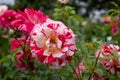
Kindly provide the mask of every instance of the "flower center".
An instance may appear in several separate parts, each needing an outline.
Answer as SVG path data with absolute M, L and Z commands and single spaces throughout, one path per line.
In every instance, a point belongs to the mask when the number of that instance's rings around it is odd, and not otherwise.
M 59 49 L 57 47 L 57 40 L 56 36 L 49 36 L 51 37 L 47 39 L 49 40 L 46 41 L 46 47 L 47 51 L 51 53 L 55 53 L 59 51 Z
M 56 44 L 56 38 L 55 37 L 51 37 L 50 42 L 52 44 Z

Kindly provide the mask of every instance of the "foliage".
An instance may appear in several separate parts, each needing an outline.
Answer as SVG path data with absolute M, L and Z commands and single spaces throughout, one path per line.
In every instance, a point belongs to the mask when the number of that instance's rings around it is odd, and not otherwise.
M 55 4 L 56 2 L 51 3 L 51 0 L 46 3 L 47 2 L 41 0 L 41 4 L 37 4 L 37 0 L 33 1 L 34 2 L 30 1 L 31 2 L 27 3 L 27 0 L 22 0 L 24 4 L 25 5 L 20 4 L 19 5 L 20 1 L 18 1 L 16 7 L 12 7 L 10 8 L 17 9 L 19 8 L 23 10 L 26 6 L 31 8 L 40 9 L 37 7 L 42 6 L 39 8 L 43 8 L 44 5 L 45 7 L 45 9 L 42 10 L 49 15 L 52 19 L 56 20 L 61 21 L 67 26 L 72 29 L 76 36 L 76 40 L 77 50 L 73 56 L 73 58 L 71 62 L 66 66 L 59 69 L 53 69 L 41 63 L 38 64 L 37 60 L 36 62 L 35 60 L 35 65 L 36 69 L 32 71 L 26 72 L 21 72 L 20 69 L 16 69 L 14 65 L 15 65 L 16 61 L 15 57 L 19 49 L 17 49 L 11 52 L 10 49 L 10 42 L 12 38 L 18 38 L 22 35 L 21 34 L 18 30 L 14 31 L 11 31 L 11 29 L 5 28 L 0 28 L 0 80 L 76 80 L 95 80 L 97 79 L 92 79 L 97 75 L 98 78 L 105 76 L 106 80 L 107 78 L 110 80 L 120 79 L 120 73 L 119 71 L 115 73 L 117 74 L 111 74 L 103 65 L 98 63 L 99 56 L 95 57 L 96 50 L 101 50 L 103 45 L 106 44 L 111 44 L 120 45 L 120 34 L 119 36 L 120 30 L 120 6 L 113 2 L 110 2 L 116 7 L 113 9 L 111 9 L 108 11 L 110 15 L 106 15 L 111 17 L 111 23 L 108 23 L 102 21 L 102 19 L 99 19 L 96 23 L 92 22 L 93 21 L 88 18 L 85 18 L 79 15 L 75 10 L 75 8 L 69 5 L 65 4 L 61 4 L 57 5 Z M 81 74 L 79 70 L 79 75 L 78 77 L 74 69 L 78 64 L 79 62 L 83 62 L 84 66 L 87 66 L 85 70 L 81 71 L 83 72 Z M 112 31 L 112 27 L 111 25 L 116 19 L 118 22 L 117 26 L 118 32 L 114 34 L 112 34 L 111 29 Z M 114 58 L 117 60 L 117 59 L 119 55 L 116 51 L 112 50 L 111 52 L 115 55 Z M 114 57 L 109 57 L 104 57 L 107 59 L 112 58 Z M 47 8 L 49 8 L 47 9 L 52 8 L 49 10 L 44 10 Z M 116 14 L 118 17 L 118 19 L 115 18 Z M 33 5 L 32 3 L 36 4 L 38 5 Z M 47 4 L 50 3 L 50 5 Z M 118 66 L 119 67 L 120 69 L 120 66 Z

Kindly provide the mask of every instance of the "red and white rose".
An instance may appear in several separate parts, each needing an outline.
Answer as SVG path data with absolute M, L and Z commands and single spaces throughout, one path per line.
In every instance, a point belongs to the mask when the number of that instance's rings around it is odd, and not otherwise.
M 103 45 L 101 50 L 97 50 L 95 54 L 98 57 L 98 55 L 99 55 L 99 61 L 98 62 L 101 63 L 106 69 L 109 70 L 112 74 L 115 74 L 118 71 L 119 72 L 120 71 L 120 47 L 116 45 L 110 44 L 110 45 Z M 112 51 L 115 51 L 117 54 L 115 55 L 115 53 L 113 53 Z M 115 58 L 116 55 L 118 56 Z M 100 55 L 99 54 L 100 54 Z M 107 58 L 108 57 L 108 58 Z M 117 59 L 116 59 L 117 58 Z
M 42 25 L 38 24 L 37 23 L 34 27 L 32 31 L 30 36 L 31 36 L 32 41 L 31 42 L 31 46 L 30 44 L 32 55 L 34 56 L 41 62 L 44 64 L 48 65 L 54 68 L 58 68 L 64 66 L 70 61 L 71 61 L 72 57 L 72 56 L 74 53 L 76 49 L 75 40 L 75 36 L 71 29 L 67 28 L 64 24 L 58 21 L 54 21 L 49 19 Z

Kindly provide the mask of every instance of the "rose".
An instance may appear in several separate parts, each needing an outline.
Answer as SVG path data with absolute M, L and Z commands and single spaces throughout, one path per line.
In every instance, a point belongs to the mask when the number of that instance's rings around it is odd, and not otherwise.
M 44 64 L 45 64 L 54 68 L 59 68 L 63 66 L 67 65 L 67 64 L 70 60 L 71 62 L 72 56 L 74 53 L 76 49 L 75 40 L 75 36 L 71 29 L 67 28 L 64 24 L 58 21 L 54 21 L 49 19 L 42 25 L 39 24 L 35 25 L 35 26 L 31 32 L 31 36 L 30 34 L 32 40 L 31 43 L 31 49 L 32 55 L 36 57 L 38 60 Z
M 98 62 L 102 64 L 105 68 L 113 74 L 115 74 L 115 73 L 120 71 L 120 67 L 119 69 L 120 65 L 120 50 L 119 46 L 111 44 L 109 45 L 103 45 L 101 50 L 97 50 L 95 54 L 97 58 L 98 56 L 99 58 Z M 97 55 L 100 54 L 99 56 Z
M 42 13 L 43 12 L 39 10 L 37 11 L 33 9 L 26 8 L 24 11 L 25 12 L 23 12 L 19 10 L 16 16 L 15 15 L 15 19 L 16 20 L 12 21 L 12 26 L 13 24 L 14 28 L 18 28 L 18 30 L 23 31 L 26 35 L 26 33 L 29 34 L 33 28 L 35 26 L 33 25 L 40 24 L 41 25 L 42 24 L 47 21 L 45 20 L 48 19 L 48 16 L 47 16 Z

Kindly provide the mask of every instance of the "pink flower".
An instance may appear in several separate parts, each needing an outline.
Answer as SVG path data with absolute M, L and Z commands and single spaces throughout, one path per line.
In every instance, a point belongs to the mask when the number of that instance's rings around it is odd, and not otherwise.
M 112 28 L 111 26 L 112 29 L 111 30 L 113 35 L 117 33 L 118 31 L 118 21 L 116 20 L 115 19 L 113 23 L 111 23 Z
M 79 77 L 80 77 L 80 75 L 83 71 L 84 70 L 86 69 L 82 62 L 78 63 L 78 65 L 79 66 L 75 67 L 76 76 Z
M 120 67 L 120 48 L 117 45 L 112 45 L 111 43 L 110 45 L 103 45 L 103 46 L 101 50 L 97 50 L 95 54 L 96 56 L 98 56 L 98 54 L 100 53 L 100 56 L 99 56 L 99 61 L 106 69 L 109 70 L 112 74 L 115 74 L 117 71 L 120 71 L 120 68 L 119 67 Z M 118 53 L 115 55 L 115 53 L 112 52 L 112 51 L 116 51 Z M 115 58 L 116 55 L 119 55 Z M 109 57 L 107 60 L 106 57 Z M 116 59 L 116 58 L 118 58 Z M 118 59 L 118 60 L 117 59 Z
M 15 16 L 17 13 L 13 10 L 6 10 L 0 17 L 0 25 L 4 28 L 13 28 L 13 27 L 11 23 L 14 19 L 15 21 Z
M 112 25 L 112 31 L 111 29 L 112 33 L 112 34 L 116 34 L 118 30 L 118 28 L 116 26 Z
M 111 21 L 111 17 L 109 16 L 102 18 L 102 21 L 108 23 L 112 22 Z
M 24 11 L 25 12 L 18 11 L 18 13 L 15 17 L 15 19 L 12 23 L 13 26 L 14 24 L 14 28 L 19 28 L 17 29 L 26 33 L 30 33 L 34 26 L 34 25 L 39 24 L 43 24 L 43 23 L 47 21 L 45 20 L 49 17 L 47 16 L 46 16 L 42 13 L 43 12 L 39 10 L 37 11 L 36 11 L 33 9 L 26 8 Z
M 111 17 L 109 16 L 107 17 L 102 18 L 102 21 L 105 22 L 109 23 L 111 27 L 111 31 L 113 35 L 117 34 L 119 26 L 118 28 L 118 25 L 119 23 L 118 22 L 119 16 L 115 16 L 115 20 L 112 21 Z
M 19 68 L 22 72 L 32 70 L 34 70 L 34 67 L 33 58 L 31 54 L 29 46 L 30 42 L 30 38 L 29 37 L 26 41 L 26 43 L 24 43 L 25 41 L 24 42 L 25 38 L 26 37 L 21 37 L 23 38 L 19 38 L 18 40 L 13 39 L 11 42 L 11 51 L 18 49 L 19 49 L 19 51 L 15 56 L 16 63 L 15 64 L 16 68 Z M 24 46 L 24 51 L 23 49 Z
M 116 20 L 119 20 L 120 18 L 119 14 L 118 16 L 117 14 L 115 17 Z
M 24 38 L 20 38 L 19 40 L 14 39 L 12 40 L 10 46 L 11 44 L 10 50 L 12 51 L 18 49 L 16 48 L 21 48 L 22 46 L 23 43 L 24 45 Z
M 38 25 L 40 24 L 35 25 L 35 26 L 31 33 L 31 37 L 32 39 L 30 47 L 31 45 L 31 51 L 33 55 L 34 56 L 41 62 L 44 64 L 45 64 L 54 68 L 58 68 L 64 66 L 70 61 L 71 61 L 72 57 L 72 56 L 74 53 L 76 49 L 75 40 L 75 36 L 72 31 L 68 28 L 62 23 L 57 21 L 53 21 L 49 19 L 49 20 L 45 21 L 47 22 L 42 25 Z
M 5 5 L 0 5 L 0 16 L 4 14 L 4 12 L 9 8 Z

